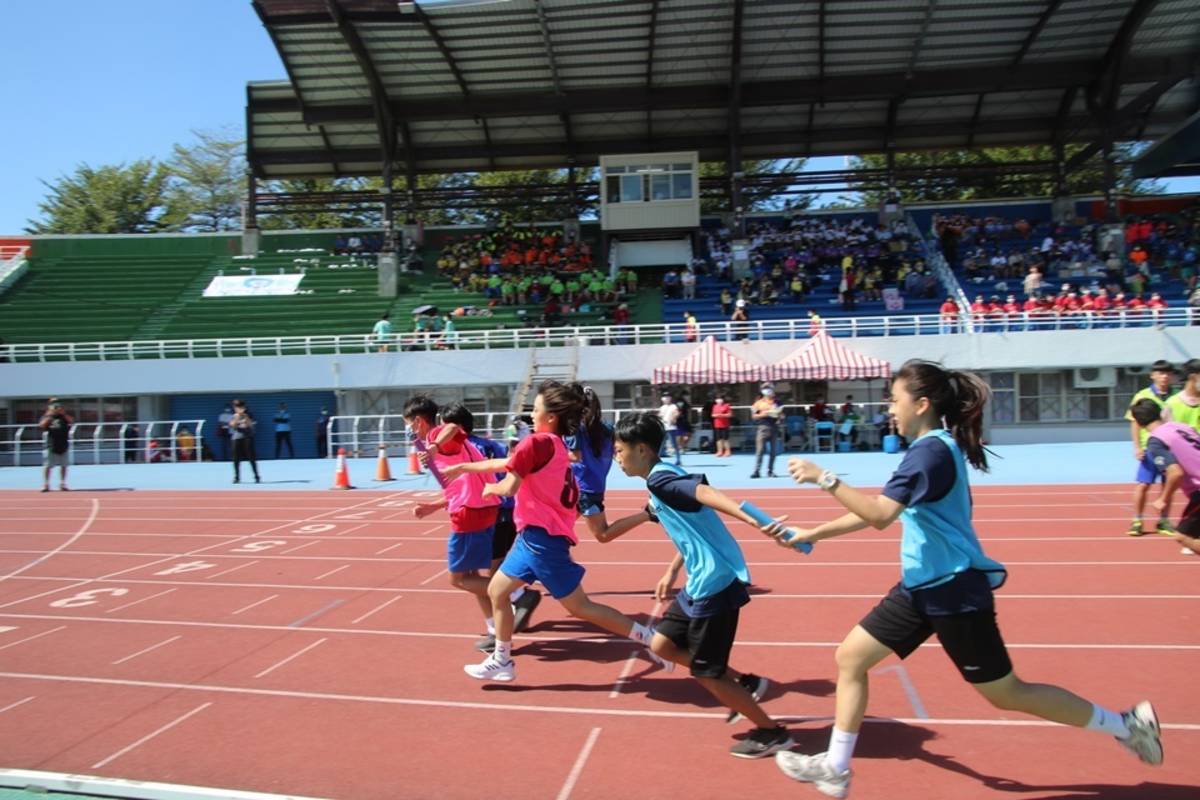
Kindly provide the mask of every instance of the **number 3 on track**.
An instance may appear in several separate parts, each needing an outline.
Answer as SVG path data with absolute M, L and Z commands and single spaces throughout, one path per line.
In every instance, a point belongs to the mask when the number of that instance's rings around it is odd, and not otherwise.
M 57 608 L 71 608 L 92 605 L 100 602 L 99 597 L 103 595 L 108 595 L 115 597 L 126 595 L 130 590 L 126 588 L 100 588 L 82 591 L 74 595 L 51 602 L 49 606 Z

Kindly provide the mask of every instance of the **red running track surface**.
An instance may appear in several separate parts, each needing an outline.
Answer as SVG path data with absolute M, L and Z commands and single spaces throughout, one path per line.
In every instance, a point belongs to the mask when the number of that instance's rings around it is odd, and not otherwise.
M 529 633 L 516 639 L 517 682 L 477 684 L 460 668 L 479 659 L 471 644 L 483 628 L 475 602 L 446 582 L 444 515 L 416 521 L 411 512 L 415 492 L 50 494 L 5 492 L 0 501 L 0 766 L 335 798 L 476 798 L 486 794 L 530 798 L 612 798 L 622 791 L 641 798 L 820 797 L 783 777 L 772 763 L 732 759 L 726 752 L 748 725 L 725 726 L 722 709 L 682 670 L 665 676 L 627 643 L 571 618 L 547 598 Z M 1175 800 L 1200 797 L 1194 754 L 1200 747 L 1200 701 L 1191 689 L 1200 662 L 1199 562 L 1163 536 L 1125 537 L 1129 490 L 1124 486 L 976 487 L 974 518 L 987 551 L 1010 567 L 1010 581 L 998 595 L 1001 627 L 1024 679 L 1057 683 L 1113 708 L 1151 697 L 1165 724 L 1166 766 L 1146 768 L 1107 738 L 992 709 L 963 682 L 936 644 L 924 647 L 902 664 L 890 658 L 873 673 L 870 713 L 855 760 L 854 797 Z M 729 522 L 752 567 L 755 600 L 744 610 L 733 664 L 773 679 L 765 709 L 788 723 L 802 750 L 824 750 L 832 711 L 835 645 L 898 577 L 898 527 L 821 543 L 809 558 L 791 554 L 740 523 Z M 647 525 L 606 546 L 588 540 L 582 527 L 576 558 L 589 568 L 584 585 L 594 597 L 642 620 L 662 609 L 649 593 L 675 551 L 660 529 Z M 803 525 L 838 513 L 827 495 L 798 490 L 731 492 Z M 642 507 L 644 494 L 609 492 L 609 519 Z

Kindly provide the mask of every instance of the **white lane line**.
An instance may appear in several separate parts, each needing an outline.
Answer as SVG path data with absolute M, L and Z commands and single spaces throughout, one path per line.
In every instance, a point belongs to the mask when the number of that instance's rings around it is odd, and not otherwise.
M 20 787 L 31 793 L 68 793 L 73 796 L 83 794 L 89 797 L 118 797 L 133 800 L 321 800 L 297 795 L 281 795 L 221 788 L 215 788 L 147 781 L 138 781 L 68 773 L 0 768 L 0 787 Z
M 112 623 L 245 630 L 264 630 L 295 631 L 288 625 L 263 625 L 174 620 L 6 613 L 1 613 L 3 617 L 26 619 L 80 621 L 96 621 Z M 1113 650 L 1200 651 L 1200 644 L 1123 644 L 1101 643 L 1006 643 L 1008 649 Z M 308 632 L 331 633 L 350 633 L 379 636 L 419 638 L 477 639 L 479 634 L 463 633 L 386 630 L 325 627 L 305 628 Z M 569 641 L 618 644 L 627 641 L 606 635 L 581 636 L 541 634 L 536 636 L 516 635 L 520 639 L 530 641 Z M 840 641 L 739 641 L 739 645 L 749 645 L 769 647 L 820 648 L 836 648 Z M 921 648 L 942 649 L 938 642 L 925 642 Z
M 134 653 L 112 662 L 112 665 L 118 665 L 150 652 L 182 638 L 182 635 L 176 635 L 156 644 L 150 646 Z
M 219 582 L 212 585 L 231 588 L 274 589 L 356 592 L 403 592 L 427 594 L 461 594 L 461 590 L 448 588 L 387 587 L 260 583 Z M 1200 599 L 1200 595 L 1184 594 L 1027 594 L 1009 594 L 1003 590 L 996 595 L 998 599 L 1035 600 L 1053 599 L 1064 600 L 1190 600 Z M 769 593 L 753 596 L 757 599 L 880 599 L 880 593 L 838 593 L 782 594 Z M 99 583 L 117 583 L 124 585 L 179 585 L 179 581 L 140 579 L 95 579 Z M 70 582 L 79 579 L 63 576 L 44 576 L 30 577 L 22 576 L 15 580 L 57 581 Z M 589 595 L 600 597 L 609 596 L 611 592 L 597 591 Z M 196 583 L 185 583 L 184 588 L 202 584 Z M 15 616 L 10 614 L 0 612 L 0 616 Z
M 207 580 L 229 574 L 235 571 L 260 563 L 258 560 L 254 560 L 204 577 Z
M 344 530 L 339 531 L 331 535 L 341 537 L 342 536 L 347 533 L 358 530 L 366 526 L 369 523 L 363 523 L 355 526 L 348 527 Z
M 100 507 L 99 500 L 91 498 L 91 512 L 81 527 L 65 542 L 31 562 L 19 568 L 0 577 L 0 582 L 6 580 L 22 573 L 45 561 L 69 547 L 88 531 L 98 515 Z
M 283 555 L 298 551 L 300 550 L 318 543 L 323 540 L 316 539 L 316 540 L 309 541 L 288 550 L 280 551 L 280 555 Z
M 446 525 L 445 523 L 441 523 L 427 530 L 419 535 L 421 537 L 425 537 L 433 533 L 444 529 Z
M 313 580 L 319 580 L 337 573 L 349 568 L 352 565 L 348 564 L 336 568 L 315 577 Z
M 29 696 L 0 708 L 0 713 L 3 713 L 18 707 L 35 699 L 37 696 Z
M 612 717 L 684 719 L 706 720 L 725 719 L 726 711 L 714 712 L 648 709 L 644 710 L 597 707 L 583 707 L 476 702 L 441 699 L 362 695 L 204 684 L 32 673 L 0 672 L 0 678 L 49 682 L 151 688 L 190 692 L 365 703 L 386 706 L 411 706 Z M 864 720 L 869 723 L 918 725 L 1063 728 L 1059 724 L 1036 719 L 916 718 L 882 718 L 869 716 Z M 778 721 L 803 722 L 830 722 L 830 717 L 807 714 L 776 714 Z M 1164 730 L 1200 731 L 1200 723 L 1168 723 L 1160 725 Z
M 257 601 L 241 608 L 231 613 L 231 615 L 238 615 L 242 613 L 279 597 L 279 595 L 275 594 Z
M 211 701 L 203 704 L 161 727 L 149 734 L 96 763 L 92 765 L 91 769 L 98 769 L 113 761 L 179 724 L 212 705 Z
M 110 614 L 168 594 L 178 590 L 173 588 L 118 606 L 104 612 Z
M 30 596 L 0 604 L 0 609 L 29 602 L 38 598 L 79 587 L 151 567 L 169 561 L 186 558 L 204 553 L 215 548 L 224 547 L 268 534 L 281 528 L 308 523 L 328 513 L 336 513 L 379 501 L 381 498 L 374 498 L 353 505 L 301 519 L 289 521 L 252 534 L 236 536 L 225 541 L 192 550 L 182 554 L 169 554 L 147 563 L 137 565 L 99 576 L 95 578 L 80 579 L 69 585 L 59 587 Z M 384 501 L 395 494 L 391 494 L 382 498 Z M 137 516 L 127 519 L 138 520 Z M 215 521 L 207 518 L 205 522 Z M 178 522 L 178 519 L 169 521 Z
M 288 627 L 293 628 L 298 628 L 302 626 L 307 622 L 322 615 L 345 602 L 343 599 L 337 599 L 295 621 L 290 623 Z
M 398 595 L 381 604 L 359 617 L 351 621 L 351 624 L 357 624 L 368 618 L 384 608 L 402 598 L 402 595 Z
M 448 568 L 444 568 L 435 574 L 422 581 L 419 585 L 424 586 L 430 583 L 436 579 L 448 573 Z
M 568 800 L 584 768 L 596 741 L 601 731 L 601 727 L 595 727 L 591 731 L 555 800 Z
M 255 678 L 261 678 L 282 666 L 288 663 L 301 655 L 327 641 L 327 638 L 321 638 L 282 660 L 253 676 Z
M 375 554 L 376 556 L 381 555 L 401 546 L 404 542 L 397 542 L 379 551 Z
M 632 670 L 634 666 L 638 661 L 638 652 L 639 648 L 634 648 L 626 660 L 621 671 L 608 696 L 611 699 L 617 697 L 621 692 L 627 681 L 627 677 Z M 650 614 L 647 624 L 651 628 L 662 608 L 663 604 L 660 600 L 655 605 Z
M 63 625 L 13 642 L 0 646 L 0 650 L 4 650 L 54 633 L 64 629 L 68 626 Z

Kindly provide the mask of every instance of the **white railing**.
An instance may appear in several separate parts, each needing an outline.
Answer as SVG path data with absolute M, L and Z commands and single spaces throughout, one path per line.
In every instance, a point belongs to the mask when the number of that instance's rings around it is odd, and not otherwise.
M 948 296 L 954 297 L 960 308 L 965 310 L 969 308 L 970 302 L 955 274 L 942 253 L 935 233 L 932 226 L 928 235 L 922 232 L 910 213 L 906 213 L 906 220 L 911 230 L 915 231 L 922 241 L 927 263 L 933 268 L 946 291 Z M 973 327 L 974 320 L 966 317 L 967 332 L 974 332 Z
M 365 457 L 374 456 L 381 447 L 402 455 L 407 453 L 408 445 L 403 417 L 398 414 L 380 415 L 351 415 L 332 417 L 327 427 L 328 456 L 335 455 L 341 447 L 351 456 Z M 849 440 L 852 432 L 855 442 L 861 442 L 869 449 L 879 449 L 881 445 L 881 424 L 873 421 L 880 412 L 887 413 L 888 402 L 864 402 L 855 404 L 860 418 L 843 432 L 843 422 L 833 423 L 833 430 L 822 430 L 822 441 L 827 441 L 831 451 L 838 440 Z M 810 417 L 811 404 L 787 404 L 782 406 L 784 415 L 780 430 L 781 438 L 787 438 L 790 449 L 809 450 L 818 442 L 816 424 Z M 474 414 L 474 434 L 506 441 L 506 430 L 513 417 L 509 412 L 479 412 Z M 751 406 L 731 406 L 734 413 L 731 429 L 732 447 L 754 446 L 754 425 L 750 420 Z M 692 407 L 690 417 L 693 430 L 691 448 L 696 449 L 705 438 L 712 443 L 711 427 L 702 421 L 700 408 Z M 604 420 L 612 425 L 623 416 L 641 412 L 657 413 L 657 409 L 611 409 L 603 412 Z M 831 414 L 837 413 L 838 403 L 827 406 Z
M 384 340 L 370 334 L 140 341 L 34 343 L 0 345 L 0 362 L 119 361 L 136 359 L 205 358 L 376 353 L 386 344 L 387 352 L 463 349 L 508 349 L 528 347 L 575 345 L 614 346 L 691 342 L 711 335 L 722 341 L 807 339 L 812 333 L 808 319 L 700 322 L 695 336 L 682 324 L 498 329 L 457 333 L 452 342 L 435 333 L 392 334 Z M 982 331 L 1035 331 L 1128 328 L 1154 326 L 1185 326 L 1197 324 L 1196 309 L 1190 307 L 1155 311 L 1059 314 L 1009 315 L 1003 323 L 983 325 Z M 967 314 L 951 320 L 938 314 L 861 317 L 827 317 L 822 320 L 823 331 L 836 337 L 881 337 L 964 333 L 962 322 L 974 322 Z
M 69 430 L 68 464 L 116 464 L 121 463 L 200 462 L 204 456 L 203 436 L 205 421 L 197 419 L 111 422 L 75 422 Z M 35 466 L 43 463 L 44 433 L 36 423 L 16 425 L 0 425 L 0 466 Z M 185 432 L 191 436 L 190 445 L 179 437 Z

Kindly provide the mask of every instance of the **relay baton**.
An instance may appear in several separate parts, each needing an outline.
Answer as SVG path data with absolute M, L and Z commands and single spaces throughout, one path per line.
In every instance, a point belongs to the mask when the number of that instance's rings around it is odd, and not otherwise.
M 426 463 L 429 471 L 440 487 L 445 488 L 447 481 L 440 471 L 435 467 L 433 457 L 428 457 Z M 410 443 L 418 453 L 427 453 L 426 443 L 421 438 L 416 436 L 409 428 L 406 434 Z
M 757 522 L 762 525 L 768 525 L 775 522 L 774 518 L 748 501 L 742 501 L 739 505 L 740 509 L 750 516 Z M 792 547 L 805 554 L 811 553 L 813 546 L 811 543 L 802 541 L 789 545 Z M 789 534 L 788 541 L 799 535 L 794 529 L 787 528 L 786 530 Z

